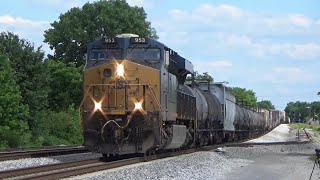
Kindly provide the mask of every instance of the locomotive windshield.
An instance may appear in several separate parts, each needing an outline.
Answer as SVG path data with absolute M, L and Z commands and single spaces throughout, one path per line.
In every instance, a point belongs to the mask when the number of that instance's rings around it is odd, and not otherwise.
M 119 49 L 95 49 L 90 51 L 90 60 L 102 60 L 117 59 L 121 59 L 121 50 Z
M 128 48 L 127 51 L 127 58 L 135 60 L 145 60 L 156 61 L 160 60 L 160 49 L 156 48 Z

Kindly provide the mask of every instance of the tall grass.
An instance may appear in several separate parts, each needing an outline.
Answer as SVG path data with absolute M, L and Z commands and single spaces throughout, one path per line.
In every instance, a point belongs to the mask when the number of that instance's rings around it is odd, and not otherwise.
M 320 132 L 320 125 L 316 124 L 318 125 L 311 125 L 304 123 L 295 123 L 293 124 L 289 124 L 290 127 L 294 129 L 301 129 L 306 128 L 314 130 L 312 131 L 316 131 Z

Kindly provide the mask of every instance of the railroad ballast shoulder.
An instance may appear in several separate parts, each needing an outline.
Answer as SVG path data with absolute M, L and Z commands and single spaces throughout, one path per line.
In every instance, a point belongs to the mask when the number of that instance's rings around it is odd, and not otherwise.
M 197 82 L 193 79 L 191 83 L 186 83 L 187 74 L 193 75 L 194 71 L 192 63 L 174 51 L 157 40 L 147 37 L 141 37 L 131 34 L 123 34 L 115 37 L 100 38 L 90 43 L 87 47 L 86 63 L 83 73 L 83 85 L 84 97 L 81 105 L 82 109 L 84 145 L 90 150 L 101 153 L 107 156 L 111 155 L 139 153 L 146 154 L 169 149 L 191 148 L 197 146 L 202 146 L 229 141 L 235 141 L 261 135 L 279 124 L 280 113 L 272 113 L 266 110 L 257 112 L 237 105 L 234 97 L 223 83 Z

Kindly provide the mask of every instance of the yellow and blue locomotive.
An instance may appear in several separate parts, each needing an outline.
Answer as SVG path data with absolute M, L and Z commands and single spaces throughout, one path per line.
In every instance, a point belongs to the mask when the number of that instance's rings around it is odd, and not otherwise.
M 193 73 L 193 68 L 191 63 L 183 58 L 161 43 L 151 38 L 138 37 L 132 34 L 124 34 L 113 38 L 101 38 L 89 44 L 83 76 L 84 82 L 83 86 L 84 90 L 84 98 L 82 106 L 83 114 L 83 123 L 84 143 L 87 148 L 93 151 L 97 151 L 106 155 L 111 154 L 120 154 L 153 152 L 159 149 L 173 149 L 182 147 L 184 145 L 193 143 L 193 137 L 185 137 L 187 133 L 193 136 L 194 132 L 188 129 L 193 129 L 196 116 L 195 97 L 185 94 L 179 94 L 180 100 L 177 99 L 177 88 L 179 83 L 183 84 L 187 74 Z M 190 120 L 186 124 L 182 121 L 177 121 L 178 118 Z M 178 59 L 169 59 L 174 56 Z M 170 60 L 172 64 L 170 67 Z
M 255 131 L 264 128 L 264 122 L 261 115 L 253 111 L 247 110 L 235 104 L 235 98 L 223 84 L 211 84 L 207 82 L 195 82 L 193 77 L 190 84 L 185 83 L 188 73 L 192 76 L 194 72 L 192 63 L 168 47 L 156 40 L 148 37 L 142 37 L 132 34 L 123 34 L 116 37 L 109 37 L 97 39 L 87 46 L 86 63 L 83 74 L 83 84 L 84 98 L 81 105 L 82 109 L 84 144 L 89 150 L 101 153 L 106 156 L 120 154 L 131 154 L 135 153 L 150 154 L 169 149 L 177 149 L 208 145 L 218 142 L 245 138 L 249 137 L 252 125 Z

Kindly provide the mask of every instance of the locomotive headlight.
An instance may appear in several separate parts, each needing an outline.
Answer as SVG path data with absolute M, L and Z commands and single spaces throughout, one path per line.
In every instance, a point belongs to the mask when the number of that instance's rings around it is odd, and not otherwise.
M 117 64 L 116 72 L 118 77 L 124 77 L 124 65 L 122 64 Z
M 136 102 L 135 105 L 135 110 L 141 110 L 142 108 L 142 102 Z
M 100 110 L 101 112 L 101 102 L 94 102 L 94 109 L 95 111 Z

